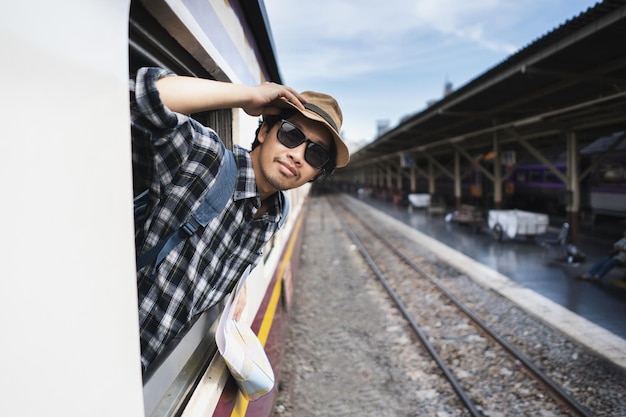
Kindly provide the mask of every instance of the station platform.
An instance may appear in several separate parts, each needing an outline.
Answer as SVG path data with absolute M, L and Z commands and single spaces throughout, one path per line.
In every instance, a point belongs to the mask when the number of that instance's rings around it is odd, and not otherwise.
M 424 208 L 410 210 L 405 206 L 399 206 L 387 201 L 367 196 L 354 197 L 375 208 L 487 267 L 507 277 L 512 281 L 546 298 L 620 338 L 626 339 L 626 290 L 623 286 L 624 270 L 616 268 L 604 277 L 601 283 L 597 284 L 577 279 L 577 275 L 587 271 L 597 260 L 605 256 L 615 241 L 622 237 L 624 224 L 615 224 L 613 237 L 610 230 L 581 230 L 579 248 L 586 256 L 585 261 L 579 264 L 571 264 L 558 260 L 554 253 L 538 245 L 533 239 L 521 238 L 497 240 L 487 231 L 476 231 L 464 224 L 445 221 L 445 215 L 429 215 Z M 558 234 L 560 222 L 556 219 L 552 219 L 548 234 Z

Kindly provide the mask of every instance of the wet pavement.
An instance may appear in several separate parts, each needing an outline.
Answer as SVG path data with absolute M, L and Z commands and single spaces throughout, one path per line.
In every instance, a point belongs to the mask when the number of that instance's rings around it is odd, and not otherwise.
M 360 200 L 380 210 L 410 226 L 515 281 L 597 325 L 626 340 L 626 289 L 614 284 L 624 279 L 625 271 L 617 268 L 612 271 L 598 284 L 578 280 L 576 276 L 586 271 L 599 259 L 605 256 L 615 241 L 621 237 L 624 225 L 619 223 L 612 227 L 592 230 L 581 228 L 579 249 L 587 256 L 585 262 L 578 264 L 570 264 L 557 260 L 558 252 L 538 246 L 533 238 L 518 237 L 511 239 L 506 237 L 501 241 L 497 241 L 485 227 L 477 232 L 464 223 L 446 222 L 444 215 L 430 215 L 423 209 L 410 210 L 405 206 L 397 206 L 388 201 L 361 196 Z M 546 236 L 558 235 L 560 222 L 556 219 L 551 219 L 551 225 Z M 616 236 L 611 236 L 610 229 L 614 230 Z

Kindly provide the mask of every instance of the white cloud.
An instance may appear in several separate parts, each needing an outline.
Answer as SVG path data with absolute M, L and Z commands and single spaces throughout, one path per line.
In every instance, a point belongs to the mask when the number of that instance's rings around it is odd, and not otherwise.
M 594 4 L 594 0 L 377 0 L 265 0 L 275 43 L 278 64 L 285 83 L 299 90 L 311 89 L 331 93 L 341 104 L 345 115 L 344 130 L 349 140 L 373 139 L 378 119 L 389 119 L 394 126 L 403 116 L 422 110 L 428 100 L 441 98 L 445 81 L 451 81 L 456 89 L 478 76 L 517 50 Z
M 476 0 L 464 2 L 456 0 L 416 0 L 415 8 L 416 16 L 422 21 L 428 24 L 434 29 L 442 33 L 449 34 L 477 43 L 489 49 L 509 53 L 514 52 L 518 47 L 510 43 L 498 41 L 493 35 L 499 28 L 511 26 L 511 19 L 519 18 L 518 2 L 495 0 Z M 489 16 L 499 16 L 497 20 L 485 18 Z M 490 33 L 484 29 L 488 26 L 494 29 Z
M 382 2 L 378 0 L 352 1 L 319 0 L 315 1 L 266 0 L 266 7 L 273 23 L 272 28 L 279 52 L 279 65 L 291 69 L 287 77 L 291 84 L 314 77 L 322 77 L 334 80 L 417 65 L 439 53 L 440 42 L 473 44 L 477 47 L 509 54 L 517 48 L 514 44 L 499 41 L 497 37 L 491 37 L 485 29 L 486 21 L 485 16 L 510 11 L 510 2 L 491 0 L 462 1 L 458 0 L 397 0 Z M 433 42 L 434 37 L 440 38 L 438 42 Z

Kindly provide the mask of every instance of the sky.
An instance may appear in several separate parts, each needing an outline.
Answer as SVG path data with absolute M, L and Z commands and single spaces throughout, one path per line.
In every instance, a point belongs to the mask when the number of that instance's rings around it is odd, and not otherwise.
M 312 90 L 328 93 L 337 99 L 343 112 L 342 136 L 353 150 L 376 139 L 378 121 L 388 122 L 390 127 L 396 127 L 403 118 L 423 111 L 429 102 L 442 99 L 445 84 L 450 83 L 453 89 L 458 89 L 557 27 L 596 4 L 598 0 L 270 0 L 265 0 L 277 60 L 283 83 L 299 91 Z

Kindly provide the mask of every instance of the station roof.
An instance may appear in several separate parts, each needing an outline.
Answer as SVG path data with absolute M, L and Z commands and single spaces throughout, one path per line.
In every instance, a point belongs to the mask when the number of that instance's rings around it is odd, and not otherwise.
M 469 153 L 487 152 L 492 148 L 495 134 L 504 150 L 524 151 L 520 137 L 546 153 L 565 151 L 565 132 L 576 132 L 581 147 L 592 142 L 600 136 L 623 130 L 626 125 L 626 16 L 626 0 L 604 0 L 561 25 L 426 109 L 407 118 L 400 124 L 354 154 L 346 170 L 365 166 L 409 152 L 418 159 L 423 152 L 439 158 L 450 157 L 455 146 L 461 146 Z

